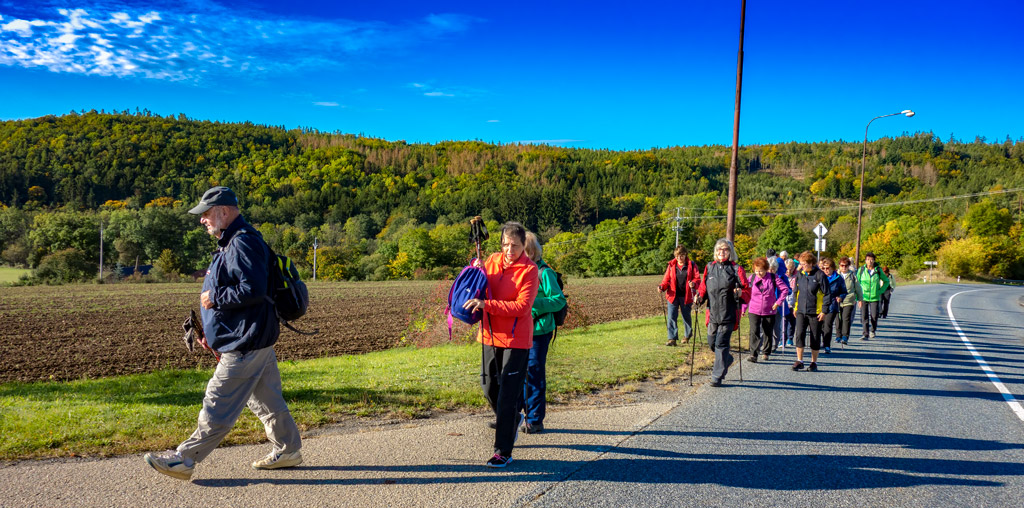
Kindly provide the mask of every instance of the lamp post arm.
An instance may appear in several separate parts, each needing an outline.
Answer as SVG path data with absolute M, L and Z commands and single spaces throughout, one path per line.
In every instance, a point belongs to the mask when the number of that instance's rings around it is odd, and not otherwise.
M 901 112 L 877 116 L 871 119 L 867 124 L 865 128 L 865 132 L 862 155 L 862 164 L 860 178 L 860 184 L 857 223 L 856 245 L 854 265 L 859 268 L 860 262 L 861 227 L 864 193 L 865 170 L 866 158 L 866 150 L 868 138 L 868 131 L 872 122 L 878 119 L 897 115 L 906 114 Z

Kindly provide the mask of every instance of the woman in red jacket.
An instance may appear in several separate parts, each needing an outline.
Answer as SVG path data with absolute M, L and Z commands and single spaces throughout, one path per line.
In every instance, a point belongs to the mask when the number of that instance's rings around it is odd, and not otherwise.
M 537 265 L 524 253 L 526 229 L 518 222 L 508 222 L 501 229 L 501 252 L 492 254 L 482 265 L 476 259 L 475 264 L 484 268 L 488 281 L 488 299 L 470 299 L 463 306 L 470 311 L 482 310 L 483 315 L 477 340 L 483 344 L 481 375 L 481 382 L 485 397 L 496 416 L 494 447 L 494 455 L 485 463 L 489 467 L 503 468 L 512 462 L 511 454 L 522 419 L 519 406 L 523 390 L 534 327 L 532 309 L 539 287 Z
M 659 290 L 664 293 L 667 300 L 667 325 L 668 341 L 665 346 L 678 346 L 678 325 L 677 316 L 681 313 L 684 324 L 684 343 L 690 340 L 692 336 L 692 321 L 690 315 L 694 295 L 700 275 L 695 264 L 688 259 L 688 252 L 685 246 L 680 245 L 676 247 L 673 258 L 668 264 L 663 280 L 659 285 Z

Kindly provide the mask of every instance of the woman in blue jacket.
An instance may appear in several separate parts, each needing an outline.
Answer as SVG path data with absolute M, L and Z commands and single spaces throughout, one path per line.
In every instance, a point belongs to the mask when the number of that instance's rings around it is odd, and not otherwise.
M 823 324 L 823 344 L 825 353 L 831 353 L 831 346 L 833 331 L 834 329 L 838 338 L 840 335 L 840 325 L 842 313 L 841 305 L 847 294 L 846 283 L 843 277 L 836 271 L 834 263 L 832 259 L 826 257 L 821 260 L 819 264 L 827 278 L 832 298 L 826 309 Z

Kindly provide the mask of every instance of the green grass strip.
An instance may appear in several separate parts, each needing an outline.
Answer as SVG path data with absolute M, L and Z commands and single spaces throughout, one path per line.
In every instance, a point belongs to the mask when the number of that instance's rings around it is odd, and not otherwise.
M 211 369 L 163 371 L 149 374 L 66 382 L 8 383 L 0 385 L 0 459 L 11 460 L 48 457 L 126 454 L 174 447 L 193 431 Z M 486 407 L 479 384 L 481 345 L 451 344 L 425 349 L 401 348 L 367 354 L 280 363 L 285 395 L 296 422 L 305 430 L 354 416 L 425 417 L 432 411 Z M 664 317 L 599 324 L 588 329 L 561 332 L 548 353 L 548 398 L 563 399 L 572 395 L 645 378 L 685 365 L 690 348 L 664 348 Z M 225 443 L 230 444 L 259 442 L 265 439 L 261 423 L 246 409 Z

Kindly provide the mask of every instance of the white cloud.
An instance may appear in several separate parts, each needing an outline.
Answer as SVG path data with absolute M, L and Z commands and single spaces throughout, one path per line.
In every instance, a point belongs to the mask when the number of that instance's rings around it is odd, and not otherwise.
M 488 120 L 485 122 L 490 123 L 499 123 L 500 121 L 501 120 L 491 119 L 493 120 Z
M 328 107 L 339 107 L 340 105 L 339 103 L 331 101 L 318 101 L 312 103 L 317 106 Z
M 344 60 L 392 48 L 408 46 L 467 29 L 477 19 L 453 14 L 434 14 L 418 21 L 401 24 L 342 20 L 318 21 L 292 19 L 222 6 L 211 0 L 180 0 L 157 2 L 158 7 L 139 8 L 137 3 L 126 0 L 93 0 L 90 4 L 48 11 L 38 10 L 40 19 L 18 19 L 8 15 L 0 26 L 0 65 L 45 69 L 58 72 L 187 81 L 197 81 L 211 75 L 242 74 L 248 77 L 269 73 L 286 73 L 302 68 L 342 65 Z
M 454 94 L 442 92 L 440 91 L 434 91 L 432 92 L 426 92 L 422 95 L 433 97 L 452 97 L 455 95 Z

